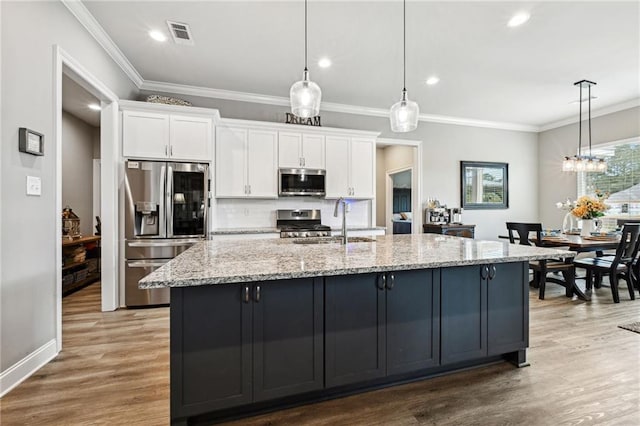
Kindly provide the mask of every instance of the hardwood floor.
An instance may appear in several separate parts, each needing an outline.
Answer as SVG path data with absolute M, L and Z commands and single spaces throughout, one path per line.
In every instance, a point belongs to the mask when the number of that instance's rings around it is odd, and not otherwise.
M 552 284 L 547 287 L 546 301 L 538 300 L 536 290 L 530 292 L 531 314 L 529 361 L 532 367 L 518 369 L 504 363 L 415 383 L 300 407 L 233 422 L 233 426 L 248 425 L 502 425 L 515 424 L 538 425 L 640 425 L 640 334 L 620 329 L 617 325 L 638 321 L 640 317 L 640 300 L 630 301 L 626 292 L 621 292 L 621 303 L 613 305 L 609 288 L 598 289 L 591 303 L 564 298 L 564 289 Z M 85 425 L 89 424 L 132 425 L 168 425 L 169 411 L 168 367 L 168 308 L 117 311 L 112 313 L 99 313 L 99 285 L 93 285 L 64 299 L 63 350 L 57 358 L 0 400 L 0 425 Z

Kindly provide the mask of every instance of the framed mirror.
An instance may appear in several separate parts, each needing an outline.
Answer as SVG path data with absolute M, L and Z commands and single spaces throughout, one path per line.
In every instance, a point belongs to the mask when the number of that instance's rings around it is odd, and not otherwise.
M 480 162 L 460 161 L 461 177 L 461 207 L 465 209 L 504 209 L 508 208 L 508 163 Z

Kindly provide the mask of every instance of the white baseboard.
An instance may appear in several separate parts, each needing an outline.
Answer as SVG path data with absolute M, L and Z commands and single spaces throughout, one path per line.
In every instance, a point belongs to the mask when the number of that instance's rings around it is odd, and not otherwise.
M 58 353 L 57 349 L 56 340 L 52 339 L 36 350 L 4 371 L 0 375 L 0 398 L 2 397 L 29 377 L 43 366 L 56 357 Z

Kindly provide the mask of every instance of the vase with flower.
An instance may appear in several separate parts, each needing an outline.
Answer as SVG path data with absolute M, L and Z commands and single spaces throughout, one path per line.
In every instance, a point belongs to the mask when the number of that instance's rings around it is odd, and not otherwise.
M 595 193 L 595 197 L 587 196 L 582 196 L 576 201 L 575 206 L 570 212 L 577 218 L 582 220 L 581 236 L 589 236 L 595 229 L 594 219 L 604 216 L 604 212 L 608 210 L 609 206 L 604 202 L 608 197 L 609 194 L 596 190 Z

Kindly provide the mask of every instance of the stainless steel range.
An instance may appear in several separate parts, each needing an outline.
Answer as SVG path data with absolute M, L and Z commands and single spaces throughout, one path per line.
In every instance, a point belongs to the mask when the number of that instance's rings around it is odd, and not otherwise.
M 280 238 L 324 237 L 331 236 L 331 227 L 321 224 L 321 210 L 313 209 L 315 210 L 277 210 L 277 227 L 280 231 Z

